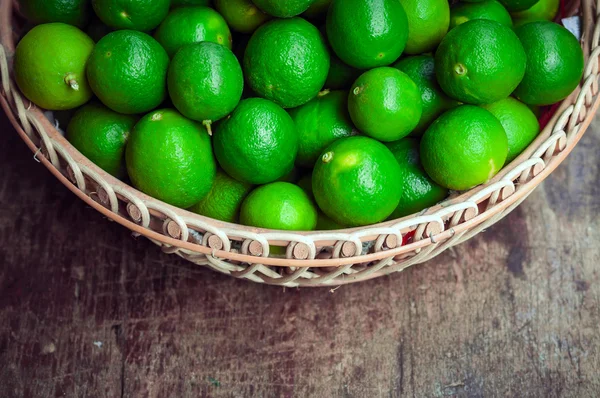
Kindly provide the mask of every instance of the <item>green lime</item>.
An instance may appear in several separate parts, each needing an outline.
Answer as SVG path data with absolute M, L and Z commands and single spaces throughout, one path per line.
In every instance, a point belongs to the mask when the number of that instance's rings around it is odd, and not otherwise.
M 347 107 L 348 91 L 324 91 L 314 99 L 300 107 L 292 109 L 289 112 L 296 125 L 298 136 L 299 146 L 296 164 L 303 167 L 312 168 L 323 150 L 334 141 L 340 138 L 347 137 L 354 134 L 353 126 L 349 116 Z
M 508 143 L 507 136 L 500 122 L 488 111 L 480 107 L 469 105 L 463 105 L 448 111 L 441 115 L 426 131 L 421 142 L 421 160 L 427 174 L 438 184 L 449 189 L 458 190 L 466 190 L 486 182 L 499 172 L 505 163 L 508 152 Z
M 300 18 L 292 18 L 271 21 L 257 29 L 249 41 L 244 58 L 244 70 L 250 87 L 261 96 L 275 102 L 285 108 L 291 108 L 304 104 L 316 96 L 323 87 L 329 71 L 330 59 L 326 44 L 318 29 L 308 22 Z
M 443 90 L 453 98 L 465 103 L 478 104 L 492 103 L 508 96 L 519 84 L 524 77 L 527 57 L 522 45 L 512 29 L 495 21 L 480 19 L 475 19 L 462 24 L 454 28 L 445 36 L 437 50 L 435 56 L 436 75 Z
M 119 114 L 98 103 L 90 103 L 78 109 L 72 118 L 67 129 L 67 139 L 77 150 L 102 169 L 117 178 L 122 178 L 125 174 L 125 149 L 129 135 L 138 119 L 134 116 Z
M 215 6 L 217 10 L 224 18 L 232 29 L 241 33 L 250 34 L 254 32 L 257 28 L 270 19 L 270 16 L 261 11 L 251 0 L 215 0 Z
M 421 164 L 420 157 L 419 141 L 413 138 L 408 137 L 401 140 L 386 144 L 396 159 L 400 167 L 400 171 L 398 177 L 403 188 L 400 195 L 400 201 L 397 207 L 389 218 L 394 219 L 399 218 L 413 214 L 435 205 L 444 199 L 448 194 L 448 190 L 435 183 L 426 173 Z
M 347 64 L 360 69 L 367 69 L 391 64 L 399 58 L 406 45 L 409 33 L 407 14 L 398 0 L 373 0 L 369 1 L 359 0 L 334 0 L 330 6 L 327 17 L 327 35 L 331 46 L 339 58 Z
M 459 3 L 451 8 L 450 13 L 450 29 L 451 29 L 468 21 L 476 19 L 483 19 L 492 20 L 508 27 L 512 27 L 512 20 L 510 15 L 503 5 L 496 0 L 486 0 L 476 3 Z
M 149 31 L 157 27 L 168 14 L 170 5 L 170 0 L 91 0 L 96 15 L 107 25 L 115 29 L 129 29 L 143 31 Z
M 393 155 L 387 147 L 378 141 L 362 136 L 354 136 L 337 140 L 325 149 L 313 172 L 313 192 L 317 203 L 322 211 L 334 221 L 342 225 L 359 226 L 377 223 L 387 218 L 398 205 L 402 187 L 397 176 L 400 172 L 399 166 Z
M 232 49 L 232 37 L 228 26 L 224 18 L 212 8 L 204 7 L 180 7 L 172 10 L 160 25 L 154 34 L 154 38 L 164 47 L 171 58 L 179 50 L 183 45 L 207 41 L 223 45 L 229 49 Z
M 513 93 L 516 97 L 527 104 L 536 105 L 549 105 L 562 100 L 569 96 L 578 85 L 583 75 L 584 63 L 583 53 L 579 43 L 573 34 L 563 27 L 555 23 L 546 21 L 537 21 L 520 26 L 515 30 L 525 49 L 527 56 L 527 68 L 523 80 Z
M 190 6 L 209 6 L 211 1 L 209 0 L 171 0 L 171 7 Z
M 450 18 L 450 8 L 447 0 L 400 0 L 408 19 L 408 40 L 404 51 L 408 54 L 419 54 L 431 51 L 435 49 L 446 34 L 448 30 Z
M 189 210 L 195 213 L 208 217 L 226 222 L 235 223 L 239 222 L 239 214 L 242 203 L 254 187 L 249 184 L 237 181 L 222 171 L 218 169 L 215 180 L 209 193 L 199 202 L 191 207 Z
M 508 155 L 506 163 L 511 162 L 532 143 L 540 132 L 540 126 L 537 118 L 530 108 L 521 102 L 511 97 L 508 97 L 498 102 L 482 106 L 492 113 L 501 123 L 506 133 L 508 140 Z
M 312 3 L 312 5 L 303 13 L 303 17 L 313 20 L 318 19 L 323 19 L 326 17 L 329 7 L 333 0 L 317 0 Z
M 36 24 L 41 24 L 55 22 L 60 22 L 76 26 L 82 28 L 86 26 L 91 14 L 91 9 L 89 0 L 19 0 L 20 10 L 29 22 Z
M 539 0 L 499 0 L 509 12 L 514 12 L 526 10 L 530 8 L 536 4 Z
M 348 101 L 348 107 L 351 118 L 358 129 L 365 134 L 380 141 L 394 141 L 405 137 L 416 127 L 420 120 L 423 108 L 420 89 L 410 77 L 398 69 L 390 67 L 379 67 L 363 73 L 356 81 L 351 89 Z
M 232 112 L 240 101 L 243 89 L 243 76 L 241 66 L 232 52 L 224 46 L 210 42 L 203 42 L 187 45 L 180 49 L 173 58 L 169 67 L 168 76 L 168 88 L 171 100 L 177 109 L 185 116 L 193 120 L 210 122 L 219 120 Z
M 97 43 L 87 64 L 87 76 L 93 91 L 100 100 L 108 107 L 120 113 L 131 114 L 148 112 L 162 103 L 166 95 L 166 80 L 169 61 L 169 57 L 163 48 L 150 36 L 144 33 L 130 30 L 120 30 L 108 34 Z
M 113 31 L 113 29 L 104 24 L 98 17 L 94 17 L 86 29 L 86 32 L 94 42 L 98 42 L 102 38 Z
M 211 140 L 204 126 L 188 119 L 172 109 L 163 109 L 151 112 L 142 118 L 135 126 L 130 136 L 126 151 L 127 170 L 134 186 L 146 194 L 175 206 L 187 208 L 197 203 L 208 194 L 214 182 L 217 169 L 211 146 Z
M 329 217 L 322 212 L 319 211 L 318 214 L 317 220 L 317 224 L 315 229 L 321 231 L 326 231 L 337 230 L 346 228 L 346 227 L 334 221 Z
M 254 4 L 266 13 L 273 16 L 281 18 L 288 18 L 296 16 L 306 11 L 315 0 L 252 0 Z
M 231 176 L 241 181 L 257 185 L 272 182 L 284 176 L 292 170 L 298 149 L 298 141 L 296 129 L 293 120 L 281 107 L 270 101 L 260 98 L 251 98 L 242 101 L 229 117 L 218 124 L 213 137 L 215 154 L 222 168 Z
M 62 23 L 50 23 L 36 26 L 26 34 L 17 46 L 14 58 L 14 70 L 16 83 L 21 91 L 30 101 L 43 108 L 50 110 L 65 110 L 75 108 L 84 104 L 92 97 L 92 92 L 88 84 L 85 71 L 87 61 L 94 47 L 94 42 L 84 33 L 74 26 Z
M 559 11 L 560 0 L 539 0 L 537 3 L 528 9 L 518 12 L 511 13 L 515 27 L 523 25 L 527 23 L 544 20 L 549 21 L 553 21 Z
M 434 60 L 431 55 L 420 55 L 403 58 L 394 64 L 394 67 L 400 70 L 409 76 L 413 82 L 417 85 L 421 92 L 422 114 L 418 124 L 413 131 L 414 134 L 421 135 L 432 122 L 443 112 L 457 105 L 456 101 L 450 99 L 446 95 L 440 88 L 435 75 L 435 69 Z
M 240 218 L 240 222 L 245 225 L 261 228 L 285 230 L 308 231 L 315 229 L 317 221 L 317 210 L 312 201 L 304 191 L 296 185 L 285 182 L 275 182 L 257 188 L 249 194 L 242 204 Z

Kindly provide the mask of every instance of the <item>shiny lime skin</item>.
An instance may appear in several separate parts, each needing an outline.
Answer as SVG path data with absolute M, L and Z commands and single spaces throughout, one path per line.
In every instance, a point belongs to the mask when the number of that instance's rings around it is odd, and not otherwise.
M 115 111 L 126 114 L 132 114 L 148 112 L 161 104 L 166 96 L 166 80 L 169 61 L 168 55 L 159 43 L 150 36 L 144 33 L 130 30 L 120 30 L 108 34 L 97 43 L 87 65 L 87 76 L 93 91 L 104 104 Z
M 91 16 L 91 8 L 89 0 L 19 0 L 20 10 L 29 22 L 35 24 L 39 24 L 55 22 L 60 22 L 76 26 L 80 28 L 85 27 Z
M 317 203 L 322 211 L 334 221 L 340 224 L 350 226 L 359 226 L 377 223 L 389 217 L 398 205 L 402 187 L 398 178 L 400 171 L 399 165 L 390 150 L 383 144 L 371 138 L 362 136 L 354 136 L 337 140 L 325 149 L 321 157 L 316 163 L 313 173 L 313 193 Z
M 168 88 L 171 100 L 175 106 L 184 116 L 197 121 L 217 121 L 232 112 L 240 101 L 243 89 L 243 76 L 241 67 L 237 59 L 231 51 L 225 47 L 211 42 L 202 42 L 188 45 L 181 48 L 173 58 L 169 67 L 168 76 Z
M 405 47 L 408 37 L 408 19 L 405 11 L 398 0 L 333 0 L 328 12 L 326 29 L 329 42 L 337 56 L 348 65 L 361 69 L 368 69 L 380 66 L 389 65 L 398 59 Z
M 435 69 L 434 60 L 431 55 L 420 55 L 403 58 L 394 64 L 394 67 L 400 70 L 408 75 L 418 87 L 421 93 L 422 109 L 422 114 L 418 124 L 413 131 L 413 135 L 422 135 L 427 127 L 443 112 L 457 105 L 456 101 L 450 99 L 440 88 L 435 75 Z
M 240 216 L 240 222 L 245 225 L 261 228 L 285 230 L 306 231 L 314 230 L 317 223 L 317 209 L 307 194 L 299 187 L 293 184 L 285 182 L 275 182 L 257 188 L 249 194 L 242 204 Z
M 17 46 L 14 58 L 14 71 L 16 83 L 21 91 L 30 101 L 43 108 L 50 110 L 66 110 L 75 108 L 84 104 L 93 96 L 87 80 L 85 70 L 87 61 L 94 47 L 94 42 L 84 33 L 74 26 L 62 23 L 51 23 L 36 26 L 23 37 Z
M 404 52 L 408 54 L 422 54 L 434 50 L 440 42 L 448 30 L 450 18 L 450 8 L 447 0 L 400 0 L 401 3 L 407 15 L 409 32 L 407 43 Z
M 435 205 L 448 196 L 448 190 L 435 183 L 426 173 L 421 164 L 420 159 L 420 145 L 418 140 L 410 137 L 386 144 L 396 159 L 399 165 L 401 170 L 398 176 L 401 182 L 402 190 L 400 197 L 400 201 L 397 207 L 389 218 L 392 219 L 399 218 L 413 214 Z
M 509 12 L 514 12 L 523 11 L 528 9 L 535 5 L 539 0 L 499 0 Z
M 335 140 L 355 134 L 354 129 L 347 110 L 348 91 L 325 91 L 314 99 L 300 107 L 288 111 L 296 124 L 299 142 L 299 147 L 296 164 L 303 167 L 312 168 L 323 150 Z
M 306 11 L 315 0 L 252 0 L 255 5 L 266 13 L 273 16 L 281 18 L 288 18 L 296 16 Z
M 348 107 L 351 119 L 358 129 L 365 134 L 378 140 L 388 142 L 400 139 L 408 135 L 419 123 L 423 109 L 420 89 L 410 77 L 398 69 L 390 67 L 379 67 L 364 73 L 357 79 L 350 91 L 348 102 Z
M 527 58 L 522 45 L 512 29 L 495 21 L 480 19 L 475 19 L 462 24 L 449 31 L 440 44 L 435 55 L 435 65 L 436 75 L 443 90 L 451 97 L 462 102 L 472 104 L 481 104 L 492 103 L 508 96 L 519 84 L 524 77 Z
M 486 0 L 476 3 L 459 3 L 451 8 L 450 13 L 450 29 L 451 29 L 470 20 L 477 19 L 484 19 L 493 20 L 508 27 L 512 27 L 513 24 L 511 16 L 503 5 L 496 0 Z
M 486 182 L 499 172 L 504 165 L 508 152 L 508 139 L 503 127 L 496 117 L 488 111 L 480 107 L 469 105 L 463 105 L 444 113 L 429 127 L 423 136 L 420 150 L 422 163 L 427 174 L 437 183 L 446 188 L 460 191 L 469 189 L 475 186 Z
M 180 208 L 188 208 L 197 203 L 208 194 L 214 182 L 217 169 L 208 133 L 202 124 L 189 120 L 173 109 L 163 109 L 151 112 L 142 118 L 135 126 L 130 136 L 126 151 L 126 160 L 128 173 L 134 186 L 148 195 Z
M 218 169 L 215 180 L 210 191 L 201 201 L 189 208 L 189 210 L 201 215 L 226 222 L 235 223 L 239 221 L 239 215 L 242 203 L 254 187 L 250 184 L 240 182 L 232 178 L 221 170 Z
M 162 22 L 154 34 L 154 38 L 164 47 L 170 57 L 173 57 L 178 50 L 185 45 L 199 42 L 208 41 L 223 45 L 229 49 L 232 49 L 232 37 L 228 26 L 224 18 L 217 12 L 213 9 L 208 7 L 180 7 L 172 10 Z
M 168 14 L 170 5 L 170 0 L 91 0 L 93 8 L 97 16 L 107 25 L 115 29 L 129 29 L 143 31 L 149 31 L 157 27 Z
M 254 32 L 257 28 L 270 19 L 270 16 L 266 14 L 261 10 L 250 0 L 215 0 L 215 7 L 220 14 L 224 17 L 231 29 L 241 33 L 250 34 Z
M 538 21 L 519 26 L 515 30 L 525 49 L 527 56 L 527 67 L 524 78 L 514 92 L 515 97 L 530 105 L 549 105 L 562 100 L 570 95 L 580 82 L 583 75 L 584 59 L 581 47 L 575 36 L 562 26 L 552 22 L 544 21 Z
M 249 41 L 244 58 L 244 72 L 250 87 L 260 96 L 273 101 L 285 108 L 291 108 L 302 105 L 316 96 L 323 87 L 329 71 L 330 57 L 324 39 L 316 27 L 303 19 L 298 17 L 271 21 L 258 28 Z
M 79 152 L 105 171 L 118 178 L 122 178 L 125 174 L 125 149 L 129 135 L 137 121 L 137 117 L 129 115 L 123 115 L 115 112 L 98 103 L 90 103 L 78 109 L 70 121 L 67 130 L 67 139 Z
M 255 184 L 264 184 L 278 180 L 292 170 L 298 149 L 298 141 L 296 129 L 293 121 L 287 112 L 273 102 L 260 98 L 252 98 L 241 101 L 230 117 L 219 122 L 213 136 L 213 143 L 216 156 L 222 168 L 230 175 L 240 181 Z
M 511 162 L 532 143 L 540 132 L 540 126 L 537 118 L 533 111 L 526 105 L 511 96 L 497 102 L 483 106 L 487 110 L 491 112 L 501 123 L 507 135 L 508 141 L 508 154 L 506 163 Z

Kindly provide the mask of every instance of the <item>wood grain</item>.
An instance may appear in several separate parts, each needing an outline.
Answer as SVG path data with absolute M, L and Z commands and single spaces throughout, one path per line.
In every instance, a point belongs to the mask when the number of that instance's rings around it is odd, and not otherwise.
M 600 390 L 600 335 L 600 289 L 598 278 L 600 227 L 600 172 L 598 164 L 600 120 L 596 121 L 573 154 L 520 208 L 490 230 L 426 264 L 395 275 L 336 289 L 284 289 L 235 280 L 164 254 L 147 240 L 135 240 L 125 229 L 102 218 L 59 184 L 34 158 L 1 115 L 0 130 L 0 397 L 252 397 L 447 397 L 521 396 L 526 397 L 592 397 Z

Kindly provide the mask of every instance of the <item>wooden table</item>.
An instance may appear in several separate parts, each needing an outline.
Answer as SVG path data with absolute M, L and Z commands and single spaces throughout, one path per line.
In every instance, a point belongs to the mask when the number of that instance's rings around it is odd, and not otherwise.
M 599 118 L 567 161 L 523 205 L 495 227 L 429 263 L 394 275 L 333 290 L 326 288 L 285 289 L 236 280 L 168 256 L 144 239 L 134 239 L 126 229 L 105 219 L 74 196 L 37 163 L 2 115 L 0 128 L 0 397 L 209 397 L 394 397 L 398 396 L 439 397 L 543 396 L 590 397 L 600 392 L 600 287 L 598 278 L 600 226 Z

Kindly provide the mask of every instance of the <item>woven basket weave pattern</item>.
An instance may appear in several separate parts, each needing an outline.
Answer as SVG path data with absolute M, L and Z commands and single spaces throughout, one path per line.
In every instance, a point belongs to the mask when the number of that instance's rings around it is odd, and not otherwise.
M 363 228 L 327 232 L 299 233 L 263 230 L 216 221 L 170 206 L 148 196 L 117 180 L 89 162 L 68 143 L 38 108 L 22 96 L 11 77 L 11 67 L 16 35 L 13 30 L 14 12 L 11 0 L 0 0 L 0 22 L 1 36 L 0 55 L 1 91 L 0 102 L 24 140 L 35 153 L 34 157 L 49 168 L 52 173 L 81 198 L 111 219 L 150 239 L 168 253 L 176 254 L 194 263 L 207 266 L 217 271 L 256 282 L 287 286 L 329 286 L 365 280 L 398 271 L 433 258 L 445 250 L 468 239 L 500 220 L 517 206 L 560 164 L 582 136 L 598 106 L 598 72 L 600 28 L 597 2 L 569 3 L 569 15 L 578 14 L 582 17 L 582 47 L 586 56 L 586 67 L 580 88 L 563 102 L 538 138 L 527 150 L 489 183 L 451 199 L 418 215 Z M 286 255 L 277 257 L 269 255 L 271 246 L 286 246 Z

